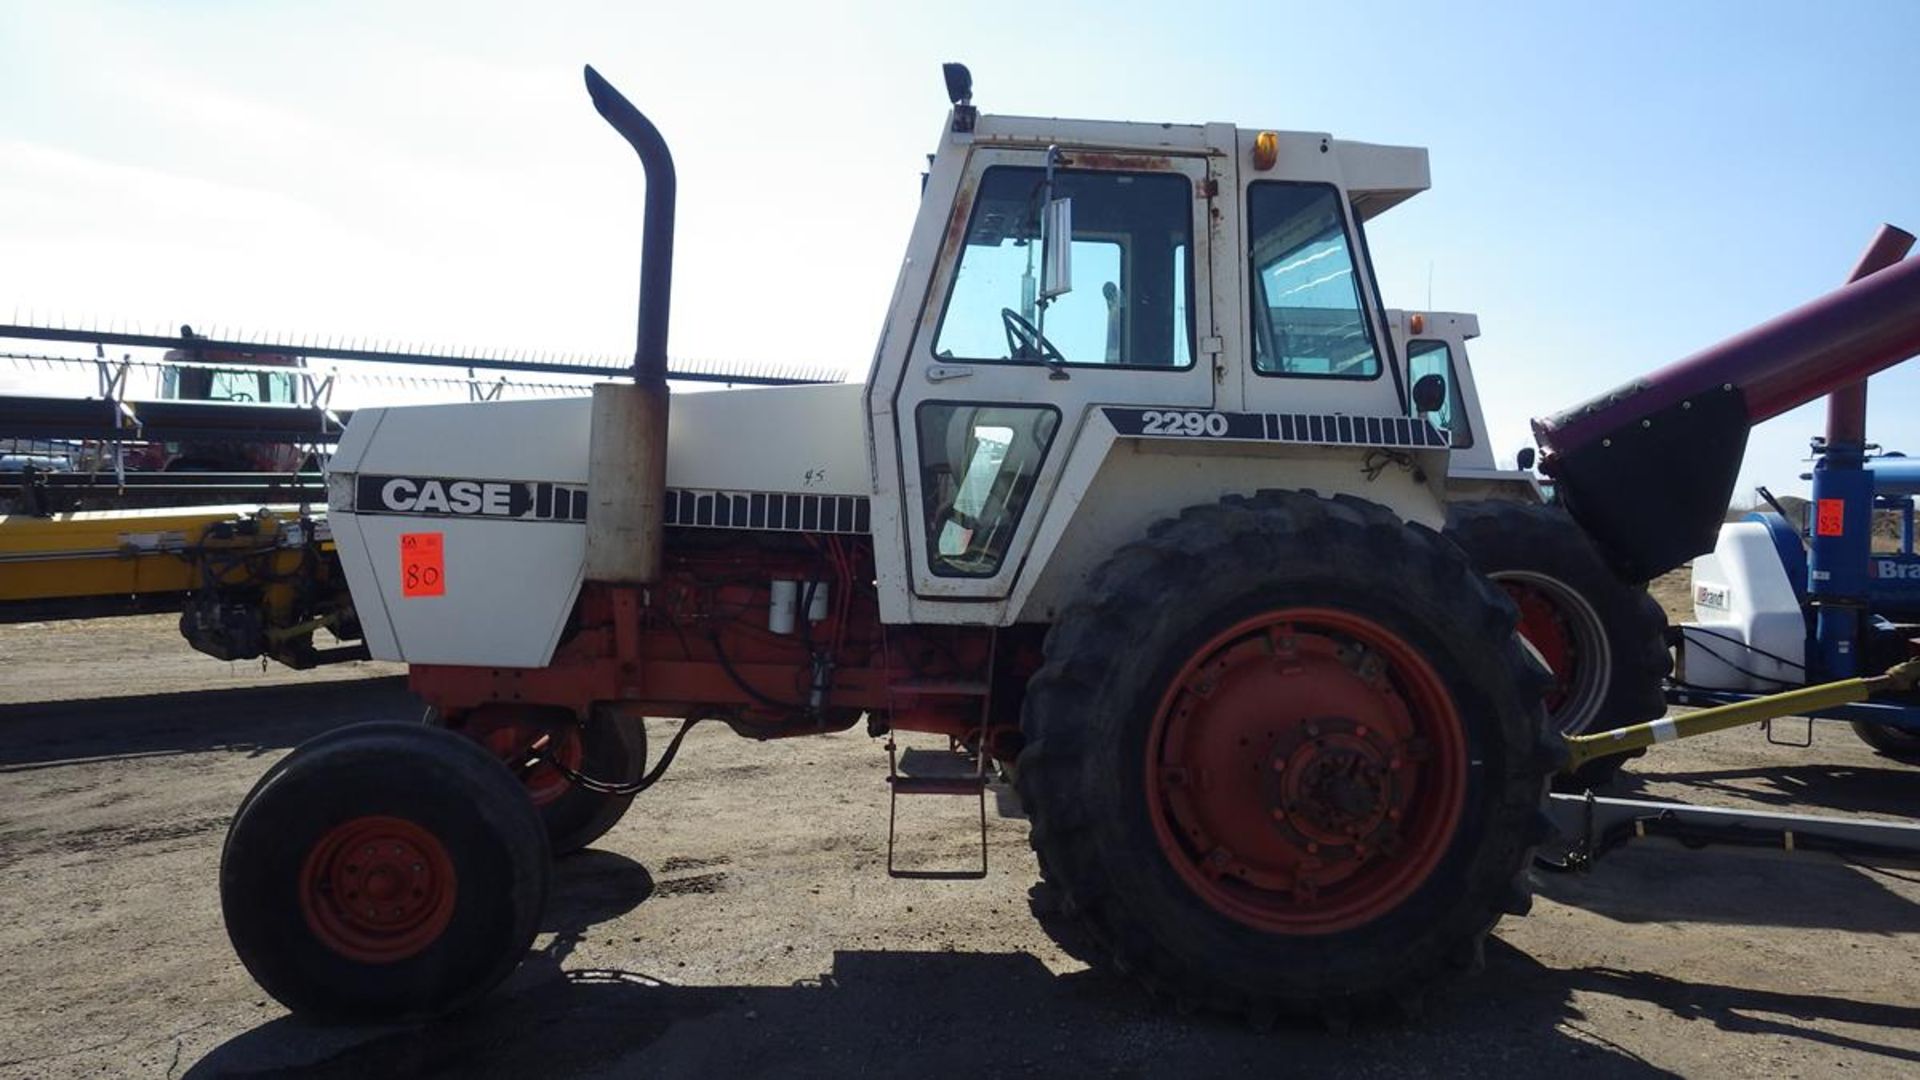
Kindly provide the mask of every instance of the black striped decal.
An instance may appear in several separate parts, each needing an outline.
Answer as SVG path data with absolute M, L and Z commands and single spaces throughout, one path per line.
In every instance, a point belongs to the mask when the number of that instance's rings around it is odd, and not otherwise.
M 362 475 L 356 478 L 353 513 L 433 517 L 469 517 L 500 521 L 522 521 L 578 524 L 587 520 L 589 498 L 584 484 L 572 483 Z M 665 493 L 665 523 L 669 526 L 866 535 L 871 529 L 871 500 L 864 496 L 769 492 L 731 492 L 669 488 Z
M 869 497 L 859 496 L 766 492 L 727 492 L 712 490 L 669 489 L 666 493 L 665 524 L 669 526 L 844 534 L 866 534 L 871 529 L 871 505 Z
M 1347 414 L 1271 413 L 1237 413 L 1198 409 L 1153 409 L 1103 406 L 1102 411 L 1118 435 L 1135 437 L 1273 442 L 1312 445 L 1447 449 L 1450 445 L 1448 433 L 1427 421 L 1400 416 L 1355 416 Z

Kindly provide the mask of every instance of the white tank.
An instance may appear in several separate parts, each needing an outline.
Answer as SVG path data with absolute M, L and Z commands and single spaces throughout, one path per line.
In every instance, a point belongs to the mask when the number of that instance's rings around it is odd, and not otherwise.
M 1692 581 L 1695 621 L 1681 624 L 1685 643 L 1675 674 L 1682 683 L 1698 688 L 1763 693 L 1804 685 L 1806 629 L 1800 605 L 1767 527 L 1754 521 L 1722 525 L 1714 552 L 1693 562 Z

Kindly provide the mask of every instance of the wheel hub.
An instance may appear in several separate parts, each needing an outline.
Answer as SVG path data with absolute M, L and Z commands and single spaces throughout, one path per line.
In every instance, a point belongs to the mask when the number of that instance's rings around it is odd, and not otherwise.
M 364 815 L 331 828 L 309 851 L 300 875 L 301 901 L 307 924 L 321 942 L 347 958 L 369 963 L 393 963 L 420 953 L 437 940 L 451 919 L 457 887 L 456 873 L 444 845 L 427 829 L 407 819 Z
M 1174 868 L 1213 908 L 1261 930 L 1329 934 L 1389 912 L 1425 879 L 1444 853 L 1460 816 L 1466 759 L 1464 731 L 1445 686 L 1426 659 L 1390 630 L 1351 613 L 1325 609 L 1291 609 L 1244 621 L 1202 646 L 1179 672 L 1161 704 L 1150 746 L 1148 795 L 1157 837 Z
M 1323 718 L 1293 726 L 1274 742 L 1270 755 L 1272 775 L 1270 810 L 1277 827 L 1290 832 L 1298 841 L 1324 844 L 1363 844 L 1377 850 L 1383 833 L 1392 832 L 1389 816 L 1405 799 L 1392 780 L 1401 763 L 1395 741 L 1379 729 L 1372 729 L 1344 718 Z

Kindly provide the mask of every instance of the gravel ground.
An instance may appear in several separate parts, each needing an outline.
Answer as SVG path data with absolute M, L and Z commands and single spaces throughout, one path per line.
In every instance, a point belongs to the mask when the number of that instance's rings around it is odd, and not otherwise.
M 1365 1023 L 1343 1034 L 1293 1024 L 1260 1034 L 1226 1018 L 1174 1016 L 1122 981 L 1090 970 L 1042 930 L 1028 909 L 1035 874 L 1018 811 L 1004 804 L 991 821 L 992 874 L 981 882 L 903 882 L 886 878 L 884 754 L 858 733 L 764 745 L 701 729 L 672 772 L 595 850 L 560 862 L 554 902 L 533 956 L 477 1010 L 447 1023 L 413 1028 L 318 1028 L 291 1019 L 250 981 L 225 942 L 214 885 L 227 816 L 267 764 L 301 739 L 343 722 L 418 715 L 393 665 L 355 664 L 307 674 L 213 661 L 187 650 L 165 617 L 0 627 L 0 1076 L 1085 1075 L 1129 1076 L 1270 1075 L 1284 1068 L 1351 1075 L 1622 1075 L 1913 1076 L 1920 1060 L 1920 883 L 1838 864 L 1627 848 L 1585 878 L 1546 877 L 1532 916 L 1502 923 L 1483 974 L 1436 995 L 1422 1020 Z M 1870 755 L 1842 726 L 1821 726 L 1811 750 L 1773 746 L 1749 731 L 1664 748 L 1629 767 L 1624 791 L 1710 803 L 1741 802 L 1895 816 L 1920 813 L 1916 771 Z M 907 803 L 906 852 L 957 863 L 975 840 L 959 799 Z

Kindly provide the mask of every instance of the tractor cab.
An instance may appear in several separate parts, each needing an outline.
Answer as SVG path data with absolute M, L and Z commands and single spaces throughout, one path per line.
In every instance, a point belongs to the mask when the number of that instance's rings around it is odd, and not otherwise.
M 1417 312 L 1389 309 L 1386 318 L 1394 348 L 1405 364 L 1405 381 L 1410 390 L 1426 379 L 1438 380 L 1437 407 L 1423 410 L 1416 401 L 1411 413 L 1445 432 L 1449 441 L 1448 501 L 1501 497 L 1543 502 L 1542 486 L 1530 468 L 1500 468 L 1496 462 L 1467 349 L 1467 342 L 1481 335 L 1477 314 L 1453 312 Z M 1523 457 L 1530 462 L 1530 451 L 1522 450 Z
M 1246 487 L 1280 455 L 1337 456 L 1376 447 L 1445 452 L 1430 423 L 1411 415 L 1408 388 L 1368 259 L 1363 223 L 1429 186 L 1425 150 L 1350 142 L 1319 133 L 1242 130 L 1229 125 L 1122 123 L 979 115 L 961 84 L 935 153 L 891 312 L 865 390 L 871 433 L 879 572 L 908 586 L 882 595 L 887 621 L 998 622 L 1043 618 L 1074 587 L 1091 551 L 1175 508 L 1156 497 L 1111 498 L 1089 516 L 1088 486 L 1110 483 L 1187 498 Z M 1432 490 L 1409 499 L 1411 516 L 1438 515 Z

